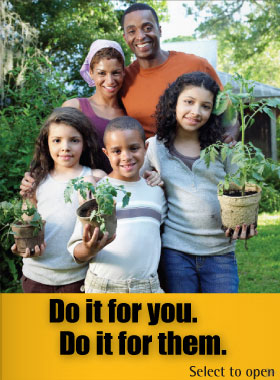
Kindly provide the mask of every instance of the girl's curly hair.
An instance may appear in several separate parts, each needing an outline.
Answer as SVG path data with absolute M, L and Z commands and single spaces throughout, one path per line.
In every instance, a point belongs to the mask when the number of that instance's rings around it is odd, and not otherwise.
M 54 162 L 49 151 L 48 141 L 49 129 L 52 123 L 60 124 L 59 123 L 65 124 L 74 128 L 82 135 L 83 141 L 83 149 L 79 163 L 94 169 L 95 168 L 103 169 L 103 164 L 100 157 L 102 152 L 101 148 L 98 143 L 98 139 L 97 134 L 90 121 L 82 112 L 75 108 L 71 107 L 61 107 L 55 109 L 49 117 L 48 117 L 40 131 L 35 144 L 35 149 L 32 161 L 30 165 L 31 176 L 35 179 L 34 187 L 33 185 L 31 192 L 28 196 L 32 196 L 35 192 L 39 184 L 45 179 L 47 175 L 54 167 Z
M 214 94 L 214 104 L 215 102 L 216 96 L 220 89 L 218 85 L 209 75 L 202 72 L 191 72 L 193 73 L 184 74 L 179 77 L 168 87 L 160 98 L 156 108 L 155 119 L 156 117 L 157 135 L 157 139 L 163 141 L 165 146 L 170 149 L 175 139 L 177 127 L 176 112 L 176 107 L 178 98 L 181 92 L 188 86 L 202 87 Z M 221 125 L 221 117 L 211 114 L 211 115 L 206 124 L 199 129 L 199 138 L 201 149 L 203 149 L 221 139 L 224 131 Z

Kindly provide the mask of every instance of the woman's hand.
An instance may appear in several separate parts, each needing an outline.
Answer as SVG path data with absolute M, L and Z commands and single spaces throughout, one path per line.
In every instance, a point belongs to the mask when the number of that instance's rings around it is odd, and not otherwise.
M 21 182 L 20 189 L 20 195 L 23 197 L 27 196 L 29 192 L 30 192 L 35 181 L 33 177 L 30 174 L 30 172 L 26 172 Z
M 158 172 L 154 171 L 148 171 L 146 170 L 143 175 L 143 177 L 146 181 L 149 186 L 159 186 L 163 187 L 164 183 L 161 178 Z

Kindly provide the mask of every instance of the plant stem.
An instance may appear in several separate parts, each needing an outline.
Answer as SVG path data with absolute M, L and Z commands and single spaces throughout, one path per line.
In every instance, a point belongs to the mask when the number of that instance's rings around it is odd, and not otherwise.
M 244 111 L 243 106 L 242 99 L 239 99 L 240 110 L 241 120 L 241 127 L 242 139 L 241 137 L 242 148 L 244 156 L 245 158 L 245 128 Z M 242 169 L 242 174 L 243 180 L 240 182 L 242 182 L 242 186 L 241 191 L 243 197 L 245 194 L 245 185 L 247 180 L 247 176 L 246 169 L 244 166 Z M 242 85 L 240 91 L 241 93 L 242 91 Z

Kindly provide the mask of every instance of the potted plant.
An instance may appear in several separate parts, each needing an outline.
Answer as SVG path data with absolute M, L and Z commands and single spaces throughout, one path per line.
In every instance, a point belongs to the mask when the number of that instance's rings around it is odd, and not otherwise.
M 213 113 L 217 115 L 224 114 L 223 123 L 235 123 L 239 112 L 241 123 L 241 141 L 237 142 L 233 147 L 227 144 L 218 141 L 205 149 L 201 153 L 201 158 L 203 158 L 208 167 L 219 155 L 223 161 L 229 157 L 231 163 L 235 165 L 236 169 L 233 173 L 226 175 L 224 181 L 218 184 L 218 198 L 220 203 L 222 223 L 224 229 L 233 229 L 238 225 L 246 224 L 248 227 L 248 233 L 250 224 L 257 226 L 257 220 L 259 203 L 261 198 L 261 186 L 265 185 L 263 176 L 264 170 L 268 168 L 272 171 L 276 171 L 280 178 L 280 166 L 265 157 L 260 149 L 255 147 L 251 142 L 245 144 L 245 133 L 246 129 L 254 124 L 254 117 L 259 112 L 265 112 L 270 118 L 275 118 L 271 108 L 280 108 L 280 98 L 256 100 L 253 95 L 254 86 L 252 81 L 245 79 L 237 73 L 233 78 L 239 85 L 240 89 L 240 93 L 234 93 L 230 84 L 226 86 L 224 90 L 218 93 Z M 245 114 L 246 109 L 250 110 L 250 114 Z
M 117 195 L 117 192 L 120 191 L 124 193 L 122 201 L 122 208 L 128 205 L 131 193 L 126 191 L 123 185 L 113 186 L 107 179 L 95 187 L 90 182 L 86 182 L 81 178 L 76 178 L 69 181 L 64 193 L 65 202 L 71 202 L 71 197 L 74 190 L 79 191 L 84 200 L 87 198 L 87 193 L 91 194 L 93 198 L 82 204 L 77 210 L 77 216 L 83 225 L 88 224 L 100 228 L 99 237 L 100 239 L 104 234 L 106 230 L 109 233 L 108 238 L 110 238 L 114 235 L 117 226 L 116 209 L 116 203 L 114 199 Z
M 43 221 L 35 206 L 27 200 L 21 200 L 15 199 L 10 202 L 4 201 L 0 203 L 1 220 L 6 222 L 1 224 L 3 225 L 1 229 L 3 231 L 3 238 L 7 239 L 10 234 L 14 234 L 14 239 L 17 246 L 17 251 L 20 253 L 25 253 L 27 247 L 33 251 L 36 245 L 40 246 L 44 241 L 44 231 L 45 221 Z

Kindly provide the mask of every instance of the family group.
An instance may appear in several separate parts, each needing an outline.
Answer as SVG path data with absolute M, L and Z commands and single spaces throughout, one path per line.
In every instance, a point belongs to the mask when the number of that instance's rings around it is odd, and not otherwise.
M 238 272 L 234 249 L 236 239 L 245 237 L 247 226 L 237 226 L 235 230 L 224 232 L 221 228 L 220 208 L 217 196 L 217 185 L 233 167 L 228 161 L 217 160 L 207 168 L 200 156 L 200 151 L 218 140 L 230 143 L 237 138 L 238 125 L 222 128 L 221 117 L 212 113 L 216 97 L 222 85 L 214 69 L 205 59 L 191 54 L 162 50 L 160 44 L 161 30 L 156 12 L 148 4 L 136 3 L 125 10 L 122 20 L 123 35 L 136 60 L 127 67 L 121 46 L 116 41 L 98 40 L 93 42 L 80 72 L 83 78 L 95 91 L 91 97 L 70 99 L 52 112 L 41 129 L 36 142 L 34 157 L 21 185 L 21 196 L 31 199 L 46 222 L 44 244 L 35 247 L 34 252 L 27 248 L 23 256 L 22 288 L 24 292 L 150 293 L 172 292 L 177 293 L 233 293 L 238 291 Z M 85 229 L 75 215 L 80 200 L 77 192 L 71 205 L 64 202 L 64 191 L 69 180 L 82 177 L 96 186 L 108 180 L 112 185 L 123 185 L 131 194 L 129 205 L 123 210 L 121 206 L 121 197 L 117 195 L 116 206 L 118 223 L 116 234 L 109 238 L 106 232 L 102 238 L 98 238 L 99 228 L 92 230 L 86 224 Z M 257 233 L 252 226 L 249 238 Z M 11 250 L 18 255 L 16 244 Z

